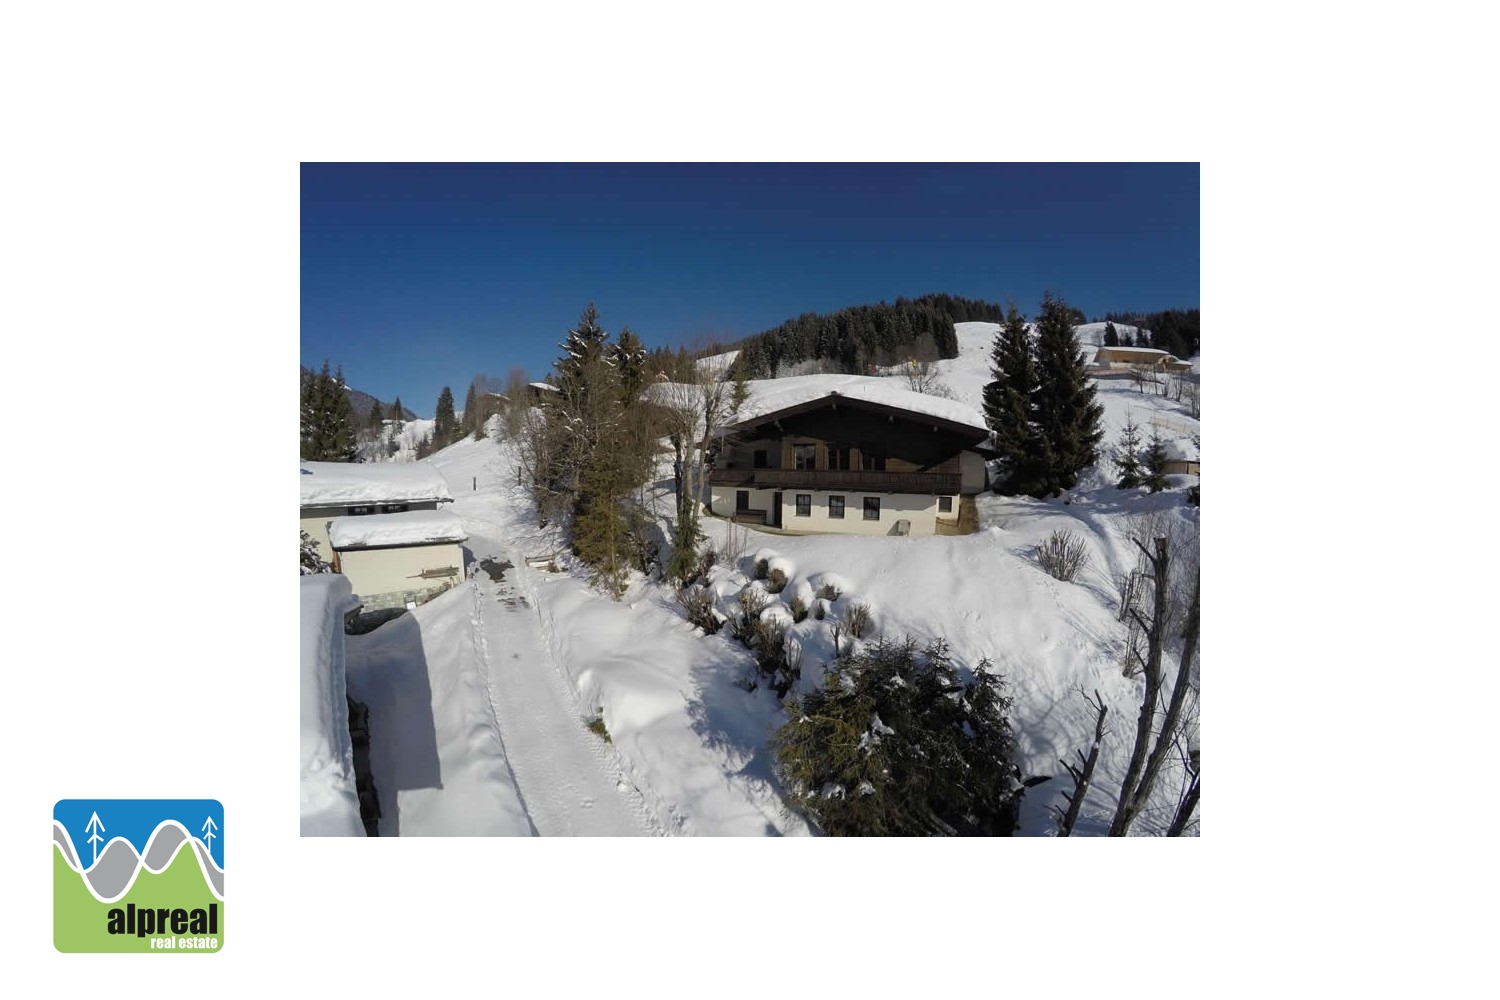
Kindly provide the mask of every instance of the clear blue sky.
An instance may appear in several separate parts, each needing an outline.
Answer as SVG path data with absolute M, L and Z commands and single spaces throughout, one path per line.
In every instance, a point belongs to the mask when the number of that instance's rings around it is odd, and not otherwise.
M 611 335 L 627 324 L 650 347 L 754 334 L 796 315 L 935 292 L 1016 304 L 1030 316 L 1049 288 L 1092 317 L 1113 310 L 1199 307 L 1199 166 L 1195 164 L 303 164 L 301 176 L 301 363 L 342 365 L 348 384 L 431 417 L 441 387 L 451 386 L 459 406 L 474 374 L 500 378 L 519 365 L 535 380 L 548 372 L 561 342 L 591 300 Z

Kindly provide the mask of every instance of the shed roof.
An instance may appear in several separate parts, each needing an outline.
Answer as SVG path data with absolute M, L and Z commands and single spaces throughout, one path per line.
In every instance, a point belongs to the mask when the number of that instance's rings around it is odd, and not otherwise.
M 460 519 L 446 509 L 357 516 L 336 517 L 329 522 L 328 533 L 332 548 L 342 551 L 364 548 L 407 546 L 462 542 L 468 537 Z
M 427 462 L 334 463 L 303 461 L 301 465 L 300 485 L 301 507 L 380 503 L 404 503 L 454 500 L 446 483 L 436 468 Z
M 1183 462 L 1199 462 L 1199 449 L 1190 438 L 1180 438 L 1165 442 L 1164 451 L 1168 461 Z

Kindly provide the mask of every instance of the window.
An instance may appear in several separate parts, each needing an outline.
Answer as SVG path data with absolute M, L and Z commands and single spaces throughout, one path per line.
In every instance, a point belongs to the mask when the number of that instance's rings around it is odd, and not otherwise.
M 390 504 L 382 505 L 380 509 L 382 513 L 390 513 L 405 512 L 409 510 L 409 504 L 401 503 L 403 504 Z
M 811 513 L 811 494 L 796 494 L 795 500 L 796 506 L 796 515 L 800 517 L 810 517 Z
M 749 508 L 749 491 L 745 490 L 736 491 L 736 511 L 747 511 Z
M 350 506 L 347 513 L 352 516 L 369 515 L 376 513 L 376 508 L 372 505 L 361 505 L 357 506 Z
M 816 466 L 816 444 L 798 444 L 793 446 L 793 468 L 799 470 L 814 470 Z
M 828 457 L 828 467 L 832 470 L 851 470 L 851 446 L 843 444 L 830 444 L 827 449 Z
M 940 513 L 950 513 L 952 510 L 952 497 L 948 496 L 940 496 L 938 499 L 938 508 Z
M 763 469 L 768 467 L 768 451 L 764 449 L 759 449 L 754 451 L 753 456 L 753 468 L 758 469 Z
M 830 496 L 828 499 L 828 515 L 830 518 L 843 519 L 845 515 L 845 496 Z
M 886 457 L 883 445 L 872 443 L 861 444 L 861 468 L 865 471 L 884 471 L 886 467 Z
M 865 497 L 863 500 L 863 520 L 880 521 L 880 497 Z

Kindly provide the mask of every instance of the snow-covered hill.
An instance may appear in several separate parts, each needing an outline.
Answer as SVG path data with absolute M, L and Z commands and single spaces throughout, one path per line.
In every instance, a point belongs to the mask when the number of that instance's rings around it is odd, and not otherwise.
M 806 833 L 805 824 L 782 813 L 766 740 L 785 715 L 764 685 L 754 688 L 750 655 L 724 632 L 709 637 L 690 627 L 668 587 L 637 575 L 619 603 L 592 591 L 553 528 L 541 529 L 516 475 L 512 443 L 464 440 L 432 457 L 458 498 L 453 508 L 469 527 L 472 557 L 512 563 L 501 586 L 481 574 L 413 615 L 404 631 L 389 625 L 350 645 L 350 685 L 358 688 L 362 662 L 389 662 L 386 642 L 421 650 L 432 678 L 430 719 L 459 719 L 436 737 L 436 770 L 472 769 L 465 755 L 481 754 L 527 807 L 529 825 L 540 832 L 731 834 Z M 709 543 L 728 555 L 711 579 L 726 610 L 760 558 L 781 560 L 791 581 L 767 613 L 790 617 L 786 602 L 832 580 L 840 590 L 835 615 L 857 600 L 873 608 L 876 633 L 946 638 L 959 665 L 971 669 L 987 657 L 1009 684 L 1024 774 L 1059 776 L 1029 791 L 1021 815 L 1021 835 L 1049 835 L 1056 825 L 1049 811 L 1072 788 L 1059 761 L 1088 748 L 1095 717 L 1085 698 L 1097 692 L 1110 708 L 1111 731 L 1076 833 L 1103 833 L 1125 766 L 1142 683 L 1124 674 L 1128 628 L 1118 620 L 1117 581 L 1138 564 L 1128 533 L 1144 517 L 1195 536 L 1199 510 L 1185 503 L 1182 488 L 1197 477 L 1177 479 L 1177 489 L 1155 495 L 1112 487 L 1117 472 L 1105 461 L 1070 494 L 1047 501 L 982 494 L 977 500 L 980 530 L 971 536 L 929 538 L 788 536 L 706 520 Z M 1125 420 L 1197 443 L 1198 424 L 1186 404 L 1128 380 L 1099 381 L 1108 451 Z M 958 325 L 959 355 L 936 366 L 957 407 L 979 412 L 996 323 Z M 1083 537 L 1090 559 L 1074 583 L 1059 582 L 1037 567 L 1033 549 L 1057 529 Z M 832 651 L 829 625 L 812 617 L 789 627 L 804 649 L 801 690 L 814 687 Z M 1183 772 L 1170 767 L 1135 832 L 1161 832 L 1175 809 Z M 403 793 L 413 829 L 434 832 L 446 823 L 440 794 Z M 753 408 L 786 394 L 787 383 L 751 382 Z M 553 557 L 561 573 L 526 566 L 532 556 Z M 599 796 L 611 796 L 603 825 L 585 814 L 602 806 Z M 663 527 L 673 507 L 664 489 L 658 507 Z M 573 792 L 544 793 L 569 773 Z M 592 720 L 609 734 L 610 743 L 586 729 Z M 544 765 L 548 756 L 569 763 L 560 771 Z M 512 599 L 504 614 L 494 604 Z

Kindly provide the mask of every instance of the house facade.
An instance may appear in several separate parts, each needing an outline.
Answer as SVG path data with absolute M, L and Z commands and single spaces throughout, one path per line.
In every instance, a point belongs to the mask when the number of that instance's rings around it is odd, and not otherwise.
M 937 534 L 939 523 L 958 524 L 960 496 L 981 491 L 986 483 L 983 457 L 971 450 L 988 439 L 989 432 L 976 412 L 936 415 L 936 404 L 918 394 L 888 387 L 879 393 L 859 394 L 834 390 L 750 417 L 726 428 L 709 479 L 713 514 L 791 532 L 921 536 Z

